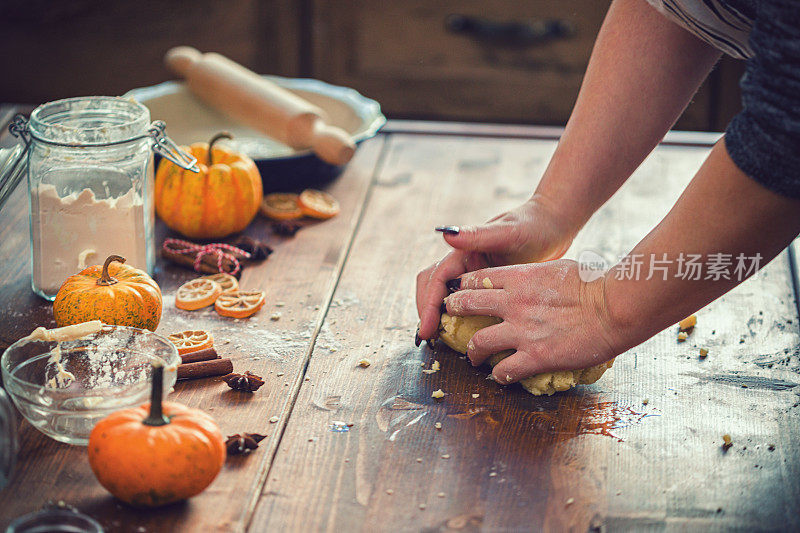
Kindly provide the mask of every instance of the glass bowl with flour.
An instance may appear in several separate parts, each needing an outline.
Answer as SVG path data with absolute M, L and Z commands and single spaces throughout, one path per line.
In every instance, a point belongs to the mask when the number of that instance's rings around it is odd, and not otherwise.
M 165 338 L 149 331 L 125 326 L 99 325 L 93 333 L 71 340 L 51 340 L 46 338 L 26 337 L 11 345 L 0 358 L 0 369 L 5 387 L 19 411 L 35 428 L 58 441 L 79 445 L 86 445 L 91 431 L 96 423 L 114 411 L 140 405 L 149 399 L 152 361 L 162 359 L 165 367 L 164 382 L 165 396 L 175 384 L 177 376 L 176 370 L 180 358 L 174 345 Z

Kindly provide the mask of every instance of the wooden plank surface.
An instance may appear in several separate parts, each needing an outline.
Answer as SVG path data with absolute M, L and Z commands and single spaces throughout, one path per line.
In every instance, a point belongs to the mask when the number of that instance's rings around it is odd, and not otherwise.
M 95 480 L 86 460 L 86 449 L 55 442 L 32 428 L 26 421 L 20 424 L 20 453 L 16 477 L 0 494 L 0 529 L 15 517 L 36 510 L 49 501 L 65 501 L 99 520 L 110 531 L 157 531 L 240 530 L 247 521 L 261 487 L 289 409 L 300 386 L 305 367 L 363 207 L 373 173 L 382 149 L 383 139 L 379 137 L 364 143 L 347 169 L 328 189 L 340 200 L 342 213 L 333 219 L 304 228 L 293 238 L 276 237 L 265 219 L 259 218 L 248 229 L 248 234 L 271 243 L 276 251 L 266 262 L 245 269 L 239 286 L 267 291 L 267 305 L 250 319 L 236 320 L 219 317 L 211 308 L 195 312 L 181 311 L 174 307 L 174 291 L 178 285 L 196 276 L 193 272 L 158 261 L 157 279 L 164 294 L 164 313 L 157 332 L 166 334 L 187 329 L 206 329 L 214 335 L 219 354 L 233 359 L 235 371 L 249 370 L 264 377 L 265 385 L 252 395 L 232 391 L 218 378 L 180 382 L 168 399 L 206 410 L 219 422 L 224 435 L 245 432 L 268 434 L 255 454 L 230 458 L 213 484 L 201 495 L 183 503 L 147 512 L 125 506 L 113 499 Z M 8 344 L 39 325 L 53 326 L 51 306 L 31 293 L 26 196 L 22 186 L 0 214 L 0 339 Z M 160 244 L 167 232 L 160 222 L 156 240 Z M 277 311 L 283 316 L 275 322 L 270 316 Z M 268 423 L 271 416 L 281 417 L 279 423 Z
M 551 140 L 508 140 L 394 134 L 323 326 L 331 340 L 316 343 L 308 370 L 252 521 L 250 531 L 292 530 L 363 531 L 494 531 L 606 529 L 616 531 L 667 530 L 783 530 L 800 528 L 800 460 L 796 447 L 800 417 L 798 406 L 798 322 L 786 254 L 779 256 L 762 274 L 700 311 L 698 325 L 686 343 L 678 344 L 673 328 L 619 357 L 615 365 L 597 384 L 552 397 L 534 398 L 517 386 L 502 388 L 446 348 L 414 348 L 413 335 L 417 320 L 413 297 L 415 272 L 443 255 L 446 249 L 434 225 L 477 223 L 528 198 L 556 144 Z M 627 252 L 666 212 L 708 152 L 706 148 L 659 147 L 629 182 L 590 222 L 568 255 L 589 249 L 614 257 Z M 731 434 L 735 445 L 726 454 L 720 447 L 723 433 Z M 437 374 L 421 373 L 436 359 L 443 367 Z M 447 394 L 443 400 L 431 399 L 431 392 L 440 388 Z M 697 357 L 700 346 L 711 350 L 706 360 Z M 354 424 L 348 431 L 338 431 L 337 421 Z M 372 361 L 368 369 L 356 365 L 364 357 Z

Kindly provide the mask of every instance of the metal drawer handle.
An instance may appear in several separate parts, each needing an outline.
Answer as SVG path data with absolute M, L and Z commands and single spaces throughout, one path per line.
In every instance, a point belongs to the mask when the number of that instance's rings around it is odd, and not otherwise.
M 557 39 L 571 38 L 575 33 L 574 25 L 568 21 L 558 19 L 538 20 L 526 23 L 520 22 L 497 22 L 478 17 L 459 14 L 450 14 L 445 21 L 445 27 L 449 32 L 471 36 L 478 41 L 510 47 L 527 47 L 548 42 Z

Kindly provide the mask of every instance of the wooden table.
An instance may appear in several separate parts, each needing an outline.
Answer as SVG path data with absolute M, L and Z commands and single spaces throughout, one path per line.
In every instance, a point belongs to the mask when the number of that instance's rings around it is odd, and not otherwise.
M 237 371 L 250 370 L 265 377 L 266 385 L 253 395 L 231 392 L 218 378 L 180 383 L 170 399 L 205 409 L 217 419 L 226 435 L 245 431 L 269 434 L 252 455 L 231 457 L 211 487 L 190 501 L 151 511 L 135 510 L 114 500 L 96 482 L 88 466 L 85 449 L 58 443 L 20 422 L 21 450 L 15 479 L 0 495 L 0 524 L 59 499 L 97 518 L 112 531 L 353 531 L 688 530 L 728 529 L 765 530 L 800 529 L 800 438 L 798 319 L 789 260 L 783 253 L 758 276 L 698 313 L 699 323 L 687 342 L 679 344 L 672 328 L 622 356 L 597 384 L 550 397 L 532 397 L 517 386 L 501 388 L 448 349 L 416 348 L 412 341 L 417 320 L 413 296 L 415 272 L 446 253 L 435 224 L 475 224 L 528 198 L 555 147 L 560 130 L 548 128 L 393 122 L 377 137 L 363 144 L 347 170 L 328 188 L 343 204 L 340 216 L 302 230 L 293 238 L 273 237 L 265 220 L 258 220 L 248 231 L 274 243 L 276 251 L 267 262 L 244 271 L 241 286 L 265 289 L 269 303 L 256 317 L 241 321 L 219 318 L 209 311 L 183 312 L 173 306 L 174 289 L 194 274 L 159 262 L 158 280 L 166 294 L 161 333 L 193 328 L 211 329 L 223 356 L 232 357 Z M 703 159 L 716 136 L 671 134 L 616 196 L 591 220 L 568 255 L 591 249 L 614 257 L 628 251 L 668 210 Z M 27 205 L 21 187 L 0 215 L 0 340 L 6 346 L 38 325 L 53 326 L 50 306 L 30 293 Z M 333 420 L 354 424 L 347 433 L 331 431 Z M 726 454 L 720 446 L 726 432 L 735 444 Z M 422 373 L 436 359 L 442 364 L 439 373 Z M 441 401 L 430 398 L 436 388 L 448 393 Z M 697 357 L 700 346 L 710 349 L 707 359 Z M 364 357 L 372 361 L 368 369 L 356 365 Z

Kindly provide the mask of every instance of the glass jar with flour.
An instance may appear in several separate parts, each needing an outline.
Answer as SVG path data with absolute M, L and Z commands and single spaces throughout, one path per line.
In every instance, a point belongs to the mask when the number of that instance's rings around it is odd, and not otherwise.
M 16 117 L 10 128 L 12 133 L 22 138 L 27 148 L 5 162 L 3 174 L 4 189 L 13 189 L 13 181 L 27 174 L 30 205 L 30 236 L 32 255 L 32 289 L 40 296 L 53 300 L 65 278 L 91 265 L 102 264 L 108 255 L 121 255 L 133 266 L 153 273 L 155 258 L 153 238 L 154 217 L 153 198 L 153 151 L 187 169 L 198 171 L 195 159 L 180 150 L 164 133 L 164 122 L 151 122 L 148 108 L 132 100 L 118 97 L 79 97 L 50 102 L 35 109 L 28 120 L 21 116 Z

